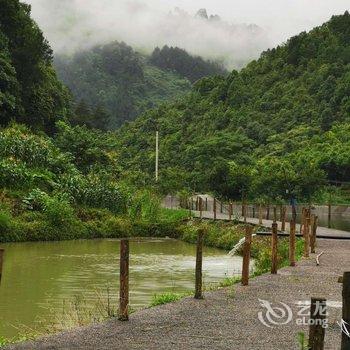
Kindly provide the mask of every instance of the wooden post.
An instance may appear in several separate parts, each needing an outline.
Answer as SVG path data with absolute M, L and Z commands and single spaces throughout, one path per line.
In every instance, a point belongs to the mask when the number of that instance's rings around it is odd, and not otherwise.
M 222 215 L 223 211 L 223 203 L 224 202 L 220 201 L 220 212 Z
M 350 272 L 345 272 L 343 276 L 343 287 L 342 296 L 343 304 L 342 315 L 343 327 L 345 327 L 345 329 L 343 329 L 342 336 L 341 350 L 346 350 L 350 349 L 350 338 L 346 333 L 345 335 L 345 331 L 350 332 Z
M 272 242 L 271 247 L 272 253 L 271 257 L 272 261 L 271 266 L 271 274 L 277 274 L 278 262 L 278 254 L 277 250 L 278 244 L 278 237 L 277 230 L 278 230 L 276 221 L 272 225 Z
M 267 204 L 266 209 L 266 220 L 269 220 L 270 214 L 270 206 L 271 205 Z
M 229 221 L 233 220 L 232 219 L 233 211 L 233 204 L 231 201 L 229 204 Z
M 273 218 L 273 222 L 277 222 L 277 208 L 275 205 L 273 208 L 273 216 L 274 214 Z
M 283 217 L 283 207 L 284 207 L 281 203 L 280 205 L 280 209 L 279 207 L 280 211 L 280 220 L 282 223 Z
M 287 209 L 284 205 L 282 208 L 281 221 L 282 222 L 281 225 L 281 229 L 284 233 L 285 229 L 286 217 L 286 213 Z
M 0 283 L 1 285 L 2 273 L 3 267 L 4 255 L 4 251 L 5 253 L 4 249 L 0 249 Z
M 253 227 L 251 226 L 247 226 L 246 228 L 245 237 L 245 241 L 243 249 L 243 255 L 242 276 L 242 281 L 241 281 L 243 286 L 247 286 L 249 282 L 249 276 L 250 268 L 249 270 L 250 260 L 250 254 L 252 238 L 252 233 Z
M 247 223 L 247 205 L 245 202 L 244 207 L 244 223 Z
M 213 206 L 214 220 L 216 220 L 216 211 L 217 207 L 216 209 L 217 205 L 216 198 L 214 198 Z
M 289 247 L 289 254 L 290 266 L 296 266 L 295 256 L 296 238 L 296 223 L 292 218 L 292 221 L 290 223 L 290 228 Z
M 312 213 L 310 222 L 311 226 L 310 239 L 310 243 L 311 253 L 315 253 L 316 240 L 317 222 L 317 217 L 314 213 L 313 215 Z
M 205 201 L 205 211 L 208 211 L 208 199 L 206 196 Z
M 303 207 L 301 213 L 300 231 L 300 233 L 304 234 L 302 233 L 304 233 L 305 219 L 305 207 Z
M 325 331 L 324 322 L 326 319 L 327 314 L 326 303 L 326 299 L 322 298 L 311 298 L 310 318 L 309 335 L 309 345 L 308 349 L 313 350 L 323 350 L 324 348 Z
M 203 299 L 202 288 L 202 269 L 203 249 L 203 243 L 204 231 L 205 230 L 201 229 L 198 231 L 197 242 L 196 260 L 195 277 L 195 294 L 194 298 L 197 299 Z
M 304 257 L 308 258 L 309 257 L 310 247 L 310 217 L 306 214 L 307 216 L 305 220 L 304 231 Z
M 329 203 L 328 206 L 328 228 L 331 228 L 331 203 Z
M 200 218 L 201 220 L 203 217 L 203 201 L 201 197 L 199 197 L 199 204 Z
M 119 321 L 128 321 L 129 291 L 129 239 L 122 239 L 120 243 L 120 292 L 119 299 L 120 303 L 119 310 Z
M 297 209 L 295 204 L 293 200 L 292 205 L 292 209 L 291 207 L 292 211 L 292 220 L 296 222 L 297 216 Z
M 262 210 L 262 206 L 263 205 L 259 204 L 259 225 L 262 225 L 263 223 L 263 219 L 262 215 L 263 217 Z

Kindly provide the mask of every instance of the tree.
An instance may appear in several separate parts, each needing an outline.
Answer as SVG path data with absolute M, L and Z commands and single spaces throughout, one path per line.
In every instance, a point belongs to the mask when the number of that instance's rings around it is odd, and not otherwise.
M 0 28 L 7 42 L 8 56 L 15 71 L 19 87 L 20 98 L 18 99 L 16 108 L 18 112 L 23 111 L 15 116 L 16 119 L 34 127 L 39 128 L 52 133 L 54 128 L 55 122 L 59 119 L 67 116 L 69 108 L 69 96 L 67 91 L 58 81 L 51 65 L 52 57 L 52 51 L 47 41 L 35 22 L 30 18 L 31 6 L 16 0 L 0 0 Z M 9 72 L 9 67 L 7 63 L 6 71 Z
M 72 121 L 74 125 L 84 125 L 90 127 L 92 127 L 92 123 L 93 117 L 91 109 L 84 99 L 82 99 L 77 105 L 74 111 L 74 116 L 72 117 Z
M 227 75 L 227 70 L 219 63 L 206 60 L 198 56 L 192 56 L 184 50 L 177 47 L 168 47 L 166 44 L 162 49 L 156 48 L 153 52 L 150 58 L 150 62 L 161 68 L 174 71 L 190 80 L 193 83 L 202 78 L 208 76 L 223 75 Z
M 6 125 L 13 119 L 17 116 L 23 114 L 19 93 L 19 84 L 16 75 L 16 71 L 12 64 L 8 49 L 7 40 L 0 29 L 0 125 Z
M 93 113 L 92 120 L 92 124 L 91 126 L 95 128 L 100 130 L 107 131 L 109 128 L 110 116 L 106 111 L 103 106 L 99 104 L 95 109 Z

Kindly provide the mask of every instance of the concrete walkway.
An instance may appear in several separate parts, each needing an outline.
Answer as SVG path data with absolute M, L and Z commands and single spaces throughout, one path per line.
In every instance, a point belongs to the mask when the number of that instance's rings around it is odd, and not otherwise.
M 346 239 L 350 239 L 350 232 L 334 229 L 323 227 L 318 227 L 317 232 L 317 237 L 324 238 L 333 238 Z M 204 211 L 202 213 L 202 217 L 206 219 L 214 219 L 214 212 Z M 229 221 L 229 214 L 225 214 L 217 213 L 216 220 L 222 220 Z M 259 219 L 255 218 L 247 218 L 247 222 L 255 225 L 259 225 Z M 269 220 L 263 219 L 263 226 L 267 228 L 271 228 L 273 221 Z M 192 211 L 193 215 L 198 218 L 200 217 L 200 211 Z M 300 232 L 300 225 L 297 223 L 296 228 L 297 233 Z M 286 223 L 286 232 L 289 233 L 289 223 Z M 281 222 L 277 222 L 279 230 L 281 229 Z
M 309 259 L 300 261 L 297 267 L 284 268 L 276 275 L 266 274 L 251 280 L 249 286 L 245 287 L 238 285 L 206 294 L 204 300 L 195 300 L 189 297 L 178 302 L 140 311 L 132 314 L 129 322 L 120 322 L 114 319 L 102 324 L 78 329 L 43 339 L 37 342 L 30 342 L 10 347 L 10 349 L 101 349 L 146 350 L 150 349 L 165 350 L 213 349 L 262 350 L 296 350 L 301 348 L 297 340 L 299 331 L 308 334 L 308 325 L 298 325 L 303 322 L 303 314 L 298 314 L 304 309 L 300 308 L 314 296 L 324 297 L 328 300 L 329 326 L 326 332 L 326 349 L 340 349 L 341 333 L 338 323 L 341 319 L 341 299 L 342 285 L 337 282 L 339 275 L 350 268 L 350 241 L 331 240 L 323 239 L 318 242 L 317 252 L 324 251 L 320 266 L 316 266 L 314 254 Z M 274 319 L 278 325 L 265 326 L 259 319 L 259 314 L 267 321 L 265 310 L 259 299 L 271 302 L 273 306 L 281 307 L 280 301 L 287 304 L 293 312 L 293 318 L 286 324 L 282 324 L 286 319 Z

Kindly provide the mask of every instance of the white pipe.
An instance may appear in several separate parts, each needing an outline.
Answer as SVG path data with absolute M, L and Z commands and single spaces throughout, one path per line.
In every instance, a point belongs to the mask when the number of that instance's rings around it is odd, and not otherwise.
M 243 237 L 233 248 L 228 254 L 231 256 L 234 256 L 238 250 L 245 242 L 245 237 Z M 257 234 L 253 234 L 252 237 L 255 237 L 256 235 Z

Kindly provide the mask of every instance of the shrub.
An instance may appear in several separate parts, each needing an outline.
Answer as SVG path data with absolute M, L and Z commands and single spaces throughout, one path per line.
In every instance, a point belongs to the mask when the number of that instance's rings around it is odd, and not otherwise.
M 76 220 L 75 214 L 73 209 L 68 201 L 57 196 L 51 197 L 47 195 L 44 199 L 43 208 L 43 212 L 48 223 L 53 226 L 59 226 L 64 227 L 68 225 L 73 221 Z
M 56 173 L 63 173 L 71 168 L 71 157 L 66 153 L 62 153 L 52 142 L 48 136 L 32 134 L 26 126 L 14 124 L 0 132 L 0 156 L 5 158 L 8 157 L 12 159 L 20 160 L 24 163 L 32 166 L 33 167 L 42 167 Z
M 152 300 L 151 305 L 152 307 L 169 303 L 177 301 L 183 298 L 185 294 L 173 293 L 168 292 L 170 293 L 156 294 L 154 295 Z
M 111 216 L 110 218 L 102 223 L 102 236 L 104 237 L 115 238 L 120 238 L 124 237 L 133 236 L 133 231 L 132 226 L 129 220 L 128 219 L 119 217 Z
M 9 231 L 10 231 L 12 224 L 12 216 L 8 211 L 4 210 L 0 210 L 0 233 L 3 234 L 8 232 Z
M 161 210 L 160 199 L 155 195 L 148 190 L 144 190 L 137 193 L 130 199 L 129 204 L 129 208 L 128 213 L 130 217 L 134 220 L 139 220 L 141 219 L 150 222 L 156 222 L 160 219 Z
M 29 170 L 24 163 L 10 159 L 2 159 L 0 162 L 0 187 L 16 188 L 20 187 L 25 188 L 30 186 L 32 182 L 32 175 Z
M 31 210 L 42 210 L 44 207 L 45 199 L 47 198 L 47 194 L 39 189 L 33 189 L 22 201 L 24 205 L 25 208 Z
M 112 212 L 121 214 L 126 212 L 127 204 L 129 198 L 129 194 L 127 190 L 115 182 L 105 179 L 101 179 L 98 175 L 90 174 L 87 176 L 83 176 L 78 173 L 73 174 L 67 174 L 61 177 L 59 181 L 56 185 L 56 192 L 64 193 L 69 196 L 71 201 L 73 201 L 77 204 L 98 208 L 105 208 L 111 210 Z

